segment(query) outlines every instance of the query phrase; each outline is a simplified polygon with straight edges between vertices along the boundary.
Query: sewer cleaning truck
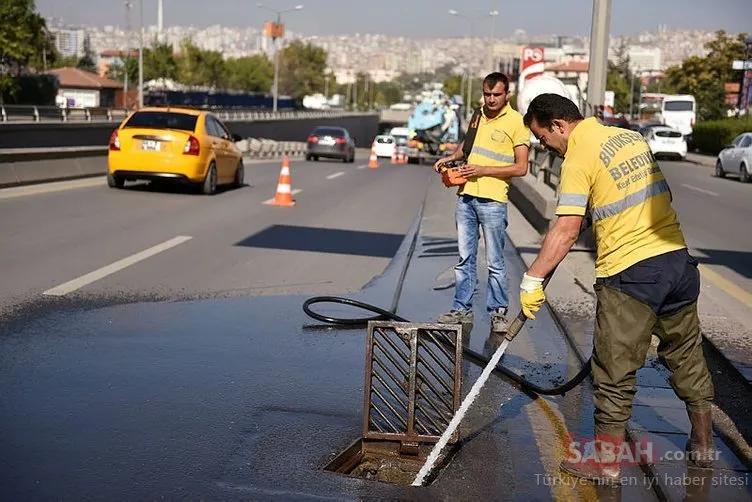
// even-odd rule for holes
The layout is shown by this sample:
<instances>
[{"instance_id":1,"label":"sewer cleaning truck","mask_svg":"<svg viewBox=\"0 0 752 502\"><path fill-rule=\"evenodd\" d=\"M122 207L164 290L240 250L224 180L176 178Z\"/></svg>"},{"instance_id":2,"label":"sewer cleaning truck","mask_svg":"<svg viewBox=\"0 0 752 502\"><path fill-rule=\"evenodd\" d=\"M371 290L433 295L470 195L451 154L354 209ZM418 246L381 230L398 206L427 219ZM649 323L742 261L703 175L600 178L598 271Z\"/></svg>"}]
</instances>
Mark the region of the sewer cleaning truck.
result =
<instances>
[{"instance_id":1,"label":"sewer cleaning truck","mask_svg":"<svg viewBox=\"0 0 752 502\"><path fill-rule=\"evenodd\" d=\"M409 133L406 150L409 163L432 163L438 158L452 153L458 146L460 139L460 121L458 113L459 105L451 99L441 90L424 91L419 102L414 109L407 121L407 129Z\"/></svg>"}]
</instances>

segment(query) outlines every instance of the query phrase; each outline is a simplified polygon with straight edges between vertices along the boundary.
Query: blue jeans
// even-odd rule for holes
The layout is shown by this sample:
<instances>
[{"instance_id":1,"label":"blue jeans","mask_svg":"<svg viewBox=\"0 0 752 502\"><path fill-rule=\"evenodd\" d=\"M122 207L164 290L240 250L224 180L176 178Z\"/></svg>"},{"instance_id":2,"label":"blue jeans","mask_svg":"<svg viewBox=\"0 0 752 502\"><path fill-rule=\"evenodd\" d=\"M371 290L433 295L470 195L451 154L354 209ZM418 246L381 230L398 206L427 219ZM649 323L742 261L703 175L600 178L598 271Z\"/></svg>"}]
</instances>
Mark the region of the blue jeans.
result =
<instances>
[{"instance_id":1,"label":"blue jeans","mask_svg":"<svg viewBox=\"0 0 752 502\"><path fill-rule=\"evenodd\" d=\"M505 232L507 225L507 204L493 200L460 195L456 208L456 220L460 261L454 268L456 281L453 308L462 311L472 311L472 303L477 283L477 263L478 245L480 237L479 226L483 229L486 251L486 259L488 266L488 278L486 307L489 313L499 308L508 308L508 294L504 256Z\"/></svg>"}]
</instances>

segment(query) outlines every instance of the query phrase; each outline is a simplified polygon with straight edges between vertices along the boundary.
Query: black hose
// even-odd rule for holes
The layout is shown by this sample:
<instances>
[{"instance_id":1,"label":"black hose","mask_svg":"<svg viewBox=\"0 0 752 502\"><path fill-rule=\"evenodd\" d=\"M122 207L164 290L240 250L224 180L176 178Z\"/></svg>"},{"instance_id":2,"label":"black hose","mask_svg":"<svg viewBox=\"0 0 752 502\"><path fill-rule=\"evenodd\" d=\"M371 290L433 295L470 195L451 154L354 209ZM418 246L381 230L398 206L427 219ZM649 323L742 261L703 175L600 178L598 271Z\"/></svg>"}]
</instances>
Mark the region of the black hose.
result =
<instances>
[{"instance_id":1,"label":"black hose","mask_svg":"<svg viewBox=\"0 0 752 502\"><path fill-rule=\"evenodd\" d=\"M303 311L312 318L325 323L354 326L359 325L367 325L368 321L383 320L391 320L397 322L411 322L406 319L389 311L370 304L347 298L331 296L318 296L307 299L303 305ZM502 376L516 383L523 389L538 395L563 395L577 386L588 376L592 368L589 360L573 378L561 385L551 388L543 388L527 380L513 371L498 365L494 368L493 373L498 376ZM357 307L377 314L376 316L355 318L341 318L324 316L313 311L310 306L319 303L337 303ZM479 353L467 348L463 348L463 355L478 366L485 367L490 360Z\"/></svg>"}]
</instances>

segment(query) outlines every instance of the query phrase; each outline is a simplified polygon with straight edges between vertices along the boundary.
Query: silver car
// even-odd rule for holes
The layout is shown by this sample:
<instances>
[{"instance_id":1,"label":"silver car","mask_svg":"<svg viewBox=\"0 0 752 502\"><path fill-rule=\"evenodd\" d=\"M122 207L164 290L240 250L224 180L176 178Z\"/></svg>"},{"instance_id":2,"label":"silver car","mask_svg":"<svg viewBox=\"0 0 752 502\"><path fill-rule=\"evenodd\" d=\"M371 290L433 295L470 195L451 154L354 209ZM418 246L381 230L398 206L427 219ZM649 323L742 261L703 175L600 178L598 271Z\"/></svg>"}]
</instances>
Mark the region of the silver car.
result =
<instances>
[{"instance_id":1,"label":"silver car","mask_svg":"<svg viewBox=\"0 0 752 502\"><path fill-rule=\"evenodd\" d=\"M718 154L715 171L716 177L723 177L727 174L739 175L741 182L747 183L752 181L752 132L746 132L741 134L736 138Z\"/></svg>"}]
</instances>

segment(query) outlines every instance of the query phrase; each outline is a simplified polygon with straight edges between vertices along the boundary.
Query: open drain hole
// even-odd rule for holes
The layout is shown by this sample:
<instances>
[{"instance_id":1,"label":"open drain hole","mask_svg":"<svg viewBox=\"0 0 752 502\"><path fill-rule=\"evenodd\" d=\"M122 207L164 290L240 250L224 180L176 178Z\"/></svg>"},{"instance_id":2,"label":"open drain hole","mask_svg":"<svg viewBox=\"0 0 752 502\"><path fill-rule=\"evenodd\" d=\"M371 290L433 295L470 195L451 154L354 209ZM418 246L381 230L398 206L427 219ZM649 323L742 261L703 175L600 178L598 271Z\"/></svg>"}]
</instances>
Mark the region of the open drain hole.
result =
<instances>
[{"instance_id":1,"label":"open drain hole","mask_svg":"<svg viewBox=\"0 0 752 502\"><path fill-rule=\"evenodd\" d=\"M424 465L436 442L440 439L460 405L462 346L462 327L457 325L384 321L369 321L366 350L363 418L363 435L326 465L323 470L352 477L407 486L411 485ZM459 434L457 429L435 463L431 473L422 485L430 485L438 476L456 450Z\"/></svg>"},{"instance_id":2,"label":"open drain hole","mask_svg":"<svg viewBox=\"0 0 752 502\"><path fill-rule=\"evenodd\" d=\"M429 455L433 445L429 444L418 445L417 449L411 448L411 453L401 453L402 445L401 441L375 440L360 438L338 455L324 467L325 471L368 480L407 486L411 485ZM444 449L444 453L439 456L432 473L425 482L425 486L432 484L449 461L455 450L451 445Z\"/></svg>"}]
</instances>

